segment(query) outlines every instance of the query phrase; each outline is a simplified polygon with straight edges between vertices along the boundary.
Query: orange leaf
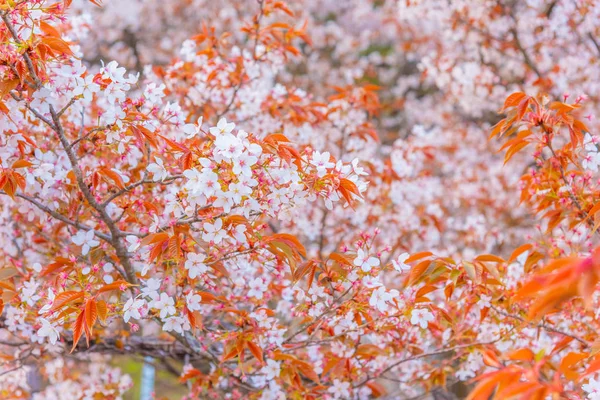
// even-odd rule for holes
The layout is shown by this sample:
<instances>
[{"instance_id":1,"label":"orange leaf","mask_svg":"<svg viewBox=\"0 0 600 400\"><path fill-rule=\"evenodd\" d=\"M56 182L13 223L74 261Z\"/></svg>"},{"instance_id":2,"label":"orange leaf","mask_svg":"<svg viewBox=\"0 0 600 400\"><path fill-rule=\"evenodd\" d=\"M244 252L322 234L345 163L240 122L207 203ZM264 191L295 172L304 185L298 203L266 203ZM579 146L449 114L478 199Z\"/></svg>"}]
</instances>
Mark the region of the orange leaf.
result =
<instances>
[{"instance_id":1,"label":"orange leaf","mask_svg":"<svg viewBox=\"0 0 600 400\"><path fill-rule=\"evenodd\" d=\"M234 347L227 353L225 353L225 354L222 361L224 362L231 359L235 358L238 355L239 351L236 346L232 346Z\"/></svg>"},{"instance_id":2,"label":"orange leaf","mask_svg":"<svg viewBox=\"0 0 600 400\"><path fill-rule=\"evenodd\" d=\"M405 260L405 263L408 263L416 261L422 258L431 256L434 253L428 252L420 252L418 253L412 254L409 258Z\"/></svg>"},{"instance_id":3,"label":"orange leaf","mask_svg":"<svg viewBox=\"0 0 600 400\"><path fill-rule=\"evenodd\" d=\"M103 300L101 300L97 302L96 307L98 316L103 323L106 321L108 310L106 302Z\"/></svg>"},{"instance_id":4,"label":"orange leaf","mask_svg":"<svg viewBox=\"0 0 600 400\"><path fill-rule=\"evenodd\" d=\"M412 268L411 269L409 273L409 284L413 284L417 282L425 272L429 269L431 262L430 260L424 260Z\"/></svg>"},{"instance_id":5,"label":"orange leaf","mask_svg":"<svg viewBox=\"0 0 600 400\"><path fill-rule=\"evenodd\" d=\"M521 348L523 349L516 350L509 353L506 358L510 360L517 361L532 361L534 358L534 354L532 350L527 348Z\"/></svg>"},{"instance_id":6,"label":"orange leaf","mask_svg":"<svg viewBox=\"0 0 600 400\"><path fill-rule=\"evenodd\" d=\"M516 92L508 96L500 112L502 112L507 109L509 108L518 106L521 102L521 101L527 97L528 97L525 93L521 92Z\"/></svg>"},{"instance_id":7,"label":"orange leaf","mask_svg":"<svg viewBox=\"0 0 600 400\"><path fill-rule=\"evenodd\" d=\"M497 380L491 377L481 381L469 395L466 400L489 400L490 396L494 390L497 384Z\"/></svg>"},{"instance_id":8,"label":"orange leaf","mask_svg":"<svg viewBox=\"0 0 600 400\"><path fill-rule=\"evenodd\" d=\"M586 376L594 373L600 370L600 355L597 355L595 359L589 365L585 372L585 374Z\"/></svg>"},{"instance_id":9,"label":"orange leaf","mask_svg":"<svg viewBox=\"0 0 600 400\"><path fill-rule=\"evenodd\" d=\"M333 260L342 265L353 265L353 261L348 257L342 254L336 253L331 253L329 257L329 259Z\"/></svg>"},{"instance_id":10,"label":"orange leaf","mask_svg":"<svg viewBox=\"0 0 600 400\"><path fill-rule=\"evenodd\" d=\"M55 37L60 38L60 34L57 29L47 23L43 21L40 21L40 28L44 34Z\"/></svg>"},{"instance_id":11,"label":"orange leaf","mask_svg":"<svg viewBox=\"0 0 600 400\"><path fill-rule=\"evenodd\" d=\"M122 286L127 287L134 286L131 284L123 280L118 280L114 282L109 284L104 285L102 288L98 289L97 294L102 293L114 290L120 290Z\"/></svg>"},{"instance_id":12,"label":"orange leaf","mask_svg":"<svg viewBox=\"0 0 600 400\"><path fill-rule=\"evenodd\" d=\"M382 384L372 381L371 381L366 384L371 390L371 395L375 397L376 398L380 397L386 393L386 391Z\"/></svg>"},{"instance_id":13,"label":"orange leaf","mask_svg":"<svg viewBox=\"0 0 600 400\"><path fill-rule=\"evenodd\" d=\"M195 378L201 377L202 375L201 371L193 368L189 370L179 378L180 383L184 383L189 380Z\"/></svg>"},{"instance_id":14,"label":"orange leaf","mask_svg":"<svg viewBox=\"0 0 600 400\"><path fill-rule=\"evenodd\" d=\"M580 363L584 359L588 358L589 355L585 353L569 352L562 360L559 369L565 376L568 380L573 380L577 379L579 374L576 371L576 365Z\"/></svg>"},{"instance_id":15,"label":"orange leaf","mask_svg":"<svg viewBox=\"0 0 600 400\"><path fill-rule=\"evenodd\" d=\"M536 382L515 382L497 391L493 399L503 400L512 398L518 395L522 395L521 399L526 399L527 394L531 392L531 390L539 387L543 387L540 383Z\"/></svg>"},{"instance_id":16,"label":"orange leaf","mask_svg":"<svg viewBox=\"0 0 600 400\"><path fill-rule=\"evenodd\" d=\"M50 36L45 36L42 40L42 42L52 49L61 54L72 56L73 54L72 50L71 50L69 45L63 40L59 38Z\"/></svg>"},{"instance_id":17,"label":"orange leaf","mask_svg":"<svg viewBox=\"0 0 600 400\"><path fill-rule=\"evenodd\" d=\"M161 232L157 233L151 234L147 236L140 242L140 246L142 247L157 243L161 243L169 239L169 235L168 234L163 232Z\"/></svg>"},{"instance_id":18,"label":"orange leaf","mask_svg":"<svg viewBox=\"0 0 600 400\"><path fill-rule=\"evenodd\" d=\"M133 125L130 127L133 133L142 141L146 139L152 147L156 148L158 147L158 143L156 138L156 134L152 132L146 128L140 125Z\"/></svg>"},{"instance_id":19,"label":"orange leaf","mask_svg":"<svg viewBox=\"0 0 600 400\"><path fill-rule=\"evenodd\" d=\"M510 263L514 262L519 256L520 255L526 251L530 250L533 246L530 244L525 244L521 246L514 250L510 257L508 261Z\"/></svg>"},{"instance_id":20,"label":"orange leaf","mask_svg":"<svg viewBox=\"0 0 600 400\"><path fill-rule=\"evenodd\" d=\"M425 285L419 289L415 295L416 298L424 296L427 294L436 290L438 290L438 287L431 285Z\"/></svg>"},{"instance_id":21,"label":"orange leaf","mask_svg":"<svg viewBox=\"0 0 600 400\"><path fill-rule=\"evenodd\" d=\"M48 265L45 269L40 272L40 277L43 277L57 271L58 270L66 266L70 268L73 267L73 262L66 258L58 257L55 262Z\"/></svg>"},{"instance_id":22,"label":"orange leaf","mask_svg":"<svg viewBox=\"0 0 600 400\"><path fill-rule=\"evenodd\" d=\"M386 354L384 353L386 352L379 347L373 344L362 344L360 345L359 345L355 352L356 357L357 356L366 357L374 357L378 356Z\"/></svg>"},{"instance_id":23,"label":"orange leaf","mask_svg":"<svg viewBox=\"0 0 600 400\"><path fill-rule=\"evenodd\" d=\"M530 145L528 141L523 140L514 145L506 152L504 160L504 164L505 164L518 152L528 145Z\"/></svg>"},{"instance_id":24,"label":"orange leaf","mask_svg":"<svg viewBox=\"0 0 600 400\"><path fill-rule=\"evenodd\" d=\"M75 322L74 322L72 326L73 332L73 344L72 348L70 352L72 353L76 347L80 339L84 329L85 321L85 314L84 310L82 310L79 315Z\"/></svg>"},{"instance_id":25,"label":"orange leaf","mask_svg":"<svg viewBox=\"0 0 600 400\"><path fill-rule=\"evenodd\" d=\"M53 305L50 311L55 311L70 303L72 303L84 297L85 293L84 292L70 291L66 291L57 295L54 300Z\"/></svg>"},{"instance_id":26,"label":"orange leaf","mask_svg":"<svg viewBox=\"0 0 600 400\"><path fill-rule=\"evenodd\" d=\"M91 298L87 300L85 308L85 314L86 324L90 331L91 334L92 330L92 329L97 319L98 315L97 306L96 301L92 298Z\"/></svg>"},{"instance_id":27,"label":"orange leaf","mask_svg":"<svg viewBox=\"0 0 600 400\"><path fill-rule=\"evenodd\" d=\"M120 175L114 171L108 168L104 167L103 167L99 169L99 172L107 178L113 181L118 188L120 189L124 189L125 187L124 181Z\"/></svg>"},{"instance_id":28,"label":"orange leaf","mask_svg":"<svg viewBox=\"0 0 600 400\"><path fill-rule=\"evenodd\" d=\"M475 258L476 261L490 262L503 263L506 261L502 259L503 258L494 255L488 254L484 254Z\"/></svg>"},{"instance_id":29,"label":"orange leaf","mask_svg":"<svg viewBox=\"0 0 600 400\"><path fill-rule=\"evenodd\" d=\"M13 163L11 168L16 169L18 168L29 167L33 165L32 163L26 160L21 159L19 160L18 160Z\"/></svg>"},{"instance_id":30,"label":"orange leaf","mask_svg":"<svg viewBox=\"0 0 600 400\"><path fill-rule=\"evenodd\" d=\"M258 346L252 342L248 341L247 346L250 351L258 361L262 364L264 364L263 353L262 349Z\"/></svg>"}]
</instances>

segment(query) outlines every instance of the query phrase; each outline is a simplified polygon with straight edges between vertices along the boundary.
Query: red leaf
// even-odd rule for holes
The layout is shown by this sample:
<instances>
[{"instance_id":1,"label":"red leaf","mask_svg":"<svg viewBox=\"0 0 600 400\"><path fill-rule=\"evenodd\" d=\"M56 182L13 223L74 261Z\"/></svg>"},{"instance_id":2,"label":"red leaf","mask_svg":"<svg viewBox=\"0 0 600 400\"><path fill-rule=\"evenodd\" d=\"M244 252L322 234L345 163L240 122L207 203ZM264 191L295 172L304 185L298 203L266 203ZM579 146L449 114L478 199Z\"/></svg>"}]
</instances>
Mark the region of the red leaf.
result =
<instances>
[{"instance_id":1,"label":"red leaf","mask_svg":"<svg viewBox=\"0 0 600 400\"><path fill-rule=\"evenodd\" d=\"M258 361L262 364L264 364L263 353L262 349L258 346L252 342L248 341L247 346L250 351Z\"/></svg>"},{"instance_id":2,"label":"red leaf","mask_svg":"<svg viewBox=\"0 0 600 400\"><path fill-rule=\"evenodd\" d=\"M46 36L42 39L42 43L46 44L46 45L60 54L71 56L74 55L68 44L63 40L59 38L50 36Z\"/></svg>"},{"instance_id":3,"label":"red leaf","mask_svg":"<svg viewBox=\"0 0 600 400\"><path fill-rule=\"evenodd\" d=\"M97 302L96 307L98 316L103 324L106 321L108 310L106 302L103 300L101 300Z\"/></svg>"},{"instance_id":4,"label":"red leaf","mask_svg":"<svg viewBox=\"0 0 600 400\"><path fill-rule=\"evenodd\" d=\"M72 353L76 347L80 339L84 329L85 321L85 312L86 311L82 310L79 315L75 322L74 322L72 326L73 332L73 345L71 350L70 353Z\"/></svg>"},{"instance_id":5,"label":"red leaf","mask_svg":"<svg viewBox=\"0 0 600 400\"><path fill-rule=\"evenodd\" d=\"M86 325L89 330L90 335L92 334L93 328L98 316L97 305L95 299L91 298L87 300L85 308L85 319ZM89 337L88 339L88 346L89 344Z\"/></svg>"},{"instance_id":6,"label":"red leaf","mask_svg":"<svg viewBox=\"0 0 600 400\"><path fill-rule=\"evenodd\" d=\"M106 285L105 285L96 292L98 293L102 293L114 290L120 290L122 286L127 287L134 286L131 284L123 280L118 280L114 282Z\"/></svg>"},{"instance_id":7,"label":"red leaf","mask_svg":"<svg viewBox=\"0 0 600 400\"><path fill-rule=\"evenodd\" d=\"M78 300L84 297L85 293L83 292L70 291L66 291L57 295L54 300L53 305L50 311L55 311L70 303L73 303Z\"/></svg>"},{"instance_id":8,"label":"red leaf","mask_svg":"<svg viewBox=\"0 0 600 400\"><path fill-rule=\"evenodd\" d=\"M428 252L420 252L412 255L406 260L405 259L405 263L409 263L415 261L416 261L422 258L431 256L434 253Z\"/></svg>"}]
</instances>

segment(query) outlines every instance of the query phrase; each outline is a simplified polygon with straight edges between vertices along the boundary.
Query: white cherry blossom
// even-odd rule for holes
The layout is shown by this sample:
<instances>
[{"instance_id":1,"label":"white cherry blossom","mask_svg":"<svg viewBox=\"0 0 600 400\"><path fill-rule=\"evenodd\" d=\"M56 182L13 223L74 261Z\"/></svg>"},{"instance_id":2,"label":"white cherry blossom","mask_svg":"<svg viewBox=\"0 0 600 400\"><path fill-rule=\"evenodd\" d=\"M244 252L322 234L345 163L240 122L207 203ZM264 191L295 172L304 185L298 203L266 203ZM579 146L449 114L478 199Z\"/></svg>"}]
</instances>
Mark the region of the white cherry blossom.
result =
<instances>
[{"instance_id":1,"label":"white cherry blossom","mask_svg":"<svg viewBox=\"0 0 600 400\"><path fill-rule=\"evenodd\" d=\"M369 256L364 250L358 249L356 258L354 260L354 265L358 266L365 272L369 272L372 268L380 265L380 260L376 257Z\"/></svg>"},{"instance_id":2,"label":"white cherry blossom","mask_svg":"<svg viewBox=\"0 0 600 400\"><path fill-rule=\"evenodd\" d=\"M88 254L90 249L99 245L101 243L95 239L95 232L91 229L87 231L78 231L72 238L72 242L78 246L82 247L82 255L84 256Z\"/></svg>"},{"instance_id":3,"label":"white cherry blossom","mask_svg":"<svg viewBox=\"0 0 600 400\"><path fill-rule=\"evenodd\" d=\"M434 321L434 316L429 310L425 309L413 309L411 313L411 318L410 322L414 325L418 325L423 329L427 328L429 322Z\"/></svg>"}]
</instances>

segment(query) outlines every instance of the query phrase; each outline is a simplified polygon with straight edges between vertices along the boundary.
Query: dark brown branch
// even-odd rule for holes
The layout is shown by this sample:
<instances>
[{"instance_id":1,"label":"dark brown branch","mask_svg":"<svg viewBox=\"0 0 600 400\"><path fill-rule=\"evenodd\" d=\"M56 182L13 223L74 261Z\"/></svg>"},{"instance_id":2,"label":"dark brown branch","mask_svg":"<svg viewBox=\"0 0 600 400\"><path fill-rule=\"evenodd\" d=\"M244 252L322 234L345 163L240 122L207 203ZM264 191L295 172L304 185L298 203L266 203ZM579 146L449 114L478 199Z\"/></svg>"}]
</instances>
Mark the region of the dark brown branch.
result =
<instances>
[{"instance_id":1,"label":"dark brown branch","mask_svg":"<svg viewBox=\"0 0 600 400\"><path fill-rule=\"evenodd\" d=\"M32 197L19 193L14 196L16 196L25 200L29 202L42 211L46 213L52 217L64 223L79 229L87 231L94 230L95 236L96 236L105 241L110 243L112 239L110 235L100 232L86 225L72 220L40 203L39 201ZM0 195L1 194L7 195L4 191L0 191Z\"/></svg>"},{"instance_id":2,"label":"dark brown branch","mask_svg":"<svg viewBox=\"0 0 600 400\"><path fill-rule=\"evenodd\" d=\"M122 233L116 225L106 210L105 206L100 205L96 200L91 192L84 179L83 172L79 166L78 161L66 136L58 115L51 105L50 110L55 127L55 131L62 146L66 153L69 160L79 188L90 205L93 208L97 211L101 219L106 225L110 231L112 239L110 243L115 250L116 254L124 268L129 282L135 285L139 283L133 266L131 262L126 248L121 240Z\"/></svg>"},{"instance_id":3,"label":"dark brown branch","mask_svg":"<svg viewBox=\"0 0 600 400\"><path fill-rule=\"evenodd\" d=\"M453 351L470 347L481 346L494 343L495 341L489 342L481 342L459 345L445 349L442 349L435 351L412 356L405 358L394 363L389 366L381 371L381 372L374 376L368 376L361 382L352 386L355 388L361 387L370 381L378 378L400 365L407 362L420 359L448 353Z\"/></svg>"},{"instance_id":4,"label":"dark brown branch","mask_svg":"<svg viewBox=\"0 0 600 400\"><path fill-rule=\"evenodd\" d=\"M599 54L600 56L600 45L594 36L593 33L589 33L588 36L591 40Z\"/></svg>"},{"instance_id":5,"label":"dark brown branch","mask_svg":"<svg viewBox=\"0 0 600 400\"><path fill-rule=\"evenodd\" d=\"M536 74L539 79L543 79L543 75L536 65L532 60L526 50L523 46L520 40L516 27L511 29L511 34L512 32L514 40L517 48L522 55L526 65Z\"/></svg>"},{"instance_id":6,"label":"dark brown branch","mask_svg":"<svg viewBox=\"0 0 600 400\"><path fill-rule=\"evenodd\" d=\"M145 179L143 179L127 186L115 193L110 196L105 200L101 204L101 206L106 206L114 200L119 197L127 193L133 189L139 186L146 184L168 184L184 176L182 175L177 175L168 177L161 181L156 181Z\"/></svg>"}]
</instances>

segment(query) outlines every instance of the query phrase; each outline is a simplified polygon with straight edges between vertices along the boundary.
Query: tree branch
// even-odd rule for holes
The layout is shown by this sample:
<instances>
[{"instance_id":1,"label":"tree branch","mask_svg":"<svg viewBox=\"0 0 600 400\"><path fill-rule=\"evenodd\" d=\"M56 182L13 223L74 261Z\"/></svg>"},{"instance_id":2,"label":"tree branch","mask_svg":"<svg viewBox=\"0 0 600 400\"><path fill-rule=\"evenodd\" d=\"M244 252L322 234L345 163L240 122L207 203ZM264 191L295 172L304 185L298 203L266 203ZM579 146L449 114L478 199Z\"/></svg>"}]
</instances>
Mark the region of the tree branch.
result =
<instances>
[{"instance_id":1,"label":"tree branch","mask_svg":"<svg viewBox=\"0 0 600 400\"><path fill-rule=\"evenodd\" d=\"M72 220L42 204L34 198L17 192L16 196L25 200L29 202L42 211L46 213L52 217L64 223L79 229L87 231L93 230L95 235L105 241L110 243L112 239L111 236L96 230L86 225ZM8 195L4 191L0 191L0 194Z\"/></svg>"},{"instance_id":2,"label":"tree branch","mask_svg":"<svg viewBox=\"0 0 600 400\"><path fill-rule=\"evenodd\" d=\"M28 70L31 76L34 80L35 85L32 88L37 89L42 86L41 80L39 78L35 69L32 61L28 53L28 50L25 50L22 55L25 61ZM23 43L20 39L16 30L12 24L8 17L8 11L0 14L1 17L7 27L13 38L18 45L22 45Z\"/></svg>"}]
</instances>

